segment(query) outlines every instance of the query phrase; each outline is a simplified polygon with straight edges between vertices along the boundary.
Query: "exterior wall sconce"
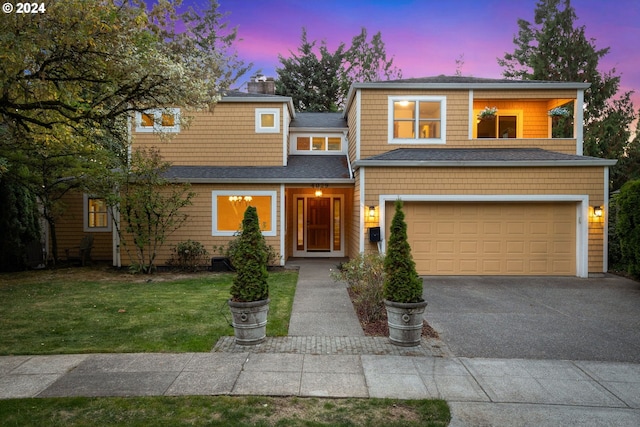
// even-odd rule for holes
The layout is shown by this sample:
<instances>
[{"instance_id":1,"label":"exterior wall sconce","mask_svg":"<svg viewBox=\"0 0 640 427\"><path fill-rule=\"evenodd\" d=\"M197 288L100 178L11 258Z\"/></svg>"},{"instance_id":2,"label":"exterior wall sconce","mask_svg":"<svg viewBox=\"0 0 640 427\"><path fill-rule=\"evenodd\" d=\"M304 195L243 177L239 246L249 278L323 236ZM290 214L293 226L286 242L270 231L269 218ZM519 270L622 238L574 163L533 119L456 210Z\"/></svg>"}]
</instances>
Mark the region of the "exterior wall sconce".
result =
<instances>
[{"instance_id":1,"label":"exterior wall sconce","mask_svg":"<svg viewBox=\"0 0 640 427\"><path fill-rule=\"evenodd\" d=\"M603 215L603 210L602 206L595 206L594 205L593 210L594 217L599 218L601 218Z\"/></svg>"},{"instance_id":2,"label":"exterior wall sconce","mask_svg":"<svg viewBox=\"0 0 640 427\"><path fill-rule=\"evenodd\" d=\"M369 206L368 209L368 215L369 219L373 220L375 217L375 206Z\"/></svg>"},{"instance_id":3,"label":"exterior wall sconce","mask_svg":"<svg viewBox=\"0 0 640 427\"><path fill-rule=\"evenodd\" d=\"M323 194L322 190L316 190L315 192L315 196L317 197L321 197Z\"/></svg>"}]
</instances>

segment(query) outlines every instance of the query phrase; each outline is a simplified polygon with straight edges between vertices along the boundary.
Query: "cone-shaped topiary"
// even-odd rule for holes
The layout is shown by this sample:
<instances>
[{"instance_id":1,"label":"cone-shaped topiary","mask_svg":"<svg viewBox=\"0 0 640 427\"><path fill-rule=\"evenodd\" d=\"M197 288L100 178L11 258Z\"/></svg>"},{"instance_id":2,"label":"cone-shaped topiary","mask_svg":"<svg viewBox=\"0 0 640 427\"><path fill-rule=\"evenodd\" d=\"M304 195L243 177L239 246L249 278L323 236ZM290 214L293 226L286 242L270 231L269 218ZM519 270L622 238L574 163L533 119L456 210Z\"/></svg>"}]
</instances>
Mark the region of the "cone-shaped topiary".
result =
<instances>
[{"instance_id":1,"label":"cone-shaped topiary","mask_svg":"<svg viewBox=\"0 0 640 427\"><path fill-rule=\"evenodd\" d=\"M232 262L236 272L231 288L232 300L238 302L252 302L268 299L267 268L267 262L268 256L266 243L259 227L259 221L256 208L249 205L245 212L242 224L242 231L238 239Z\"/></svg>"},{"instance_id":2,"label":"cone-shaped topiary","mask_svg":"<svg viewBox=\"0 0 640 427\"><path fill-rule=\"evenodd\" d=\"M404 219L404 214L402 210L402 201L398 199L395 204L395 213L391 224L389 241L384 262L385 277L384 286L384 298L390 301L401 303L415 303L423 301L422 295L423 287L422 279L418 276L411 253L411 249L407 239L407 226Z\"/></svg>"}]
</instances>

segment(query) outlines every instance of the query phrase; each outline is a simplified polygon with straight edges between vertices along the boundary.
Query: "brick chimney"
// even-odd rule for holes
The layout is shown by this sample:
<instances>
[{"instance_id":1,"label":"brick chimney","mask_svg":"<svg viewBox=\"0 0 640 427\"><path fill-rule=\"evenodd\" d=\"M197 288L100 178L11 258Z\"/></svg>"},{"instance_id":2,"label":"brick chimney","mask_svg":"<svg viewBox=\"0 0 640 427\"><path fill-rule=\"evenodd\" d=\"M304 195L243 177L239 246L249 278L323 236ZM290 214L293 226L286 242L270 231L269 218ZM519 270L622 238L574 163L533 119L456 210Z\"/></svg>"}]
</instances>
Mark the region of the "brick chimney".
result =
<instances>
[{"instance_id":1,"label":"brick chimney","mask_svg":"<svg viewBox=\"0 0 640 427\"><path fill-rule=\"evenodd\" d=\"M251 77L247 87L248 93L263 94L275 95L275 81L273 77L267 77L261 74L259 74Z\"/></svg>"}]
</instances>

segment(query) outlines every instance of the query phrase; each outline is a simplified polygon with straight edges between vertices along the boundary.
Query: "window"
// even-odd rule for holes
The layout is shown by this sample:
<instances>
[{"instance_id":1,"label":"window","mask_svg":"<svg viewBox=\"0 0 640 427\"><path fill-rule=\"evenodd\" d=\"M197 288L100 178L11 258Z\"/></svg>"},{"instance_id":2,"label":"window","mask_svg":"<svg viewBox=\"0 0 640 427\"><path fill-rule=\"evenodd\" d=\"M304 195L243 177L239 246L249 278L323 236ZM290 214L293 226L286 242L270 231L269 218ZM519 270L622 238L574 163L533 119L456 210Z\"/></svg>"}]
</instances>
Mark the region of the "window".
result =
<instances>
[{"instance_id":1,"label":"window","mask_svg":"<svg viewBox=\"0 0 640 427\"><path fill-rule=\"evenodd\" d=\"M446 98L429 96L411 97L400 97L394 96L389 98L389 142L393 143L414 144L445 144L445 124Z\"/></svg>"},{"instance_id":2,"label":"window","mask_svg":"<svg viewBox=\"0 0 640 427\"><path fill-rule=\"evenodd\" d=\"M156 109L143 112L136 112L136 132L164 132L175 133L180 132L180 110L177 108L169 108L165 109Z\"/></svg>"},{"instance_id":3,"label":"window","mask_svg":"<svg viewBox=\"0 0 640 427\"><path fill-rule=\"evenodd\" d=\"M280 110L271 108L257 108L255 115L255 133L280 133Z\"/></svg>"},{"instance_id":4,"label":"window","mask_svg":"<svg viewBox=\"0 0 640 427\"><path fill-rule=\"evenodd\" d=\"M326 152L342 152L342 137L338 136L316 136L307 135L303 136L299 136L295 137L294 152L309 152L311 151L315 153Z\"/></svg>"},{"instance_id":5,"label":"window","mask_svg":"<svg viewBox=\"0 0 640 427\"><path fill-rule=\"evenodd\" d=\"M476 138L522 138L522 133L521 127L522 119L522 111L513 111L499 110L494 118L486 119L476 119ZM476 117L479 112L476 112Z\"/></svg>"},{"instance_id":6,"label":"window","mask_svg":"<svg viewBox=\"0 0 640 427\"><path fill-rule=\"evenodd\" d=\"M261 230L265 236L276 236L276 207L277 195L275 191L212 191L212 236L232 236L241 230L241 226L245 211L248 206L254 206L257 210Z\"/></svg>"},{"instance_id":7,"label":"window","mask_svg":"<svg viewBox=\"0 0 640 427\"><path fill-rule=\"evenodd\" d=\"M83 228L85 232L107 232L111 231L111 218L105 198L92 197L86 194L83 197L84 205L83 212L84 222L84 226Z\"/></svg>"}]
</instances>

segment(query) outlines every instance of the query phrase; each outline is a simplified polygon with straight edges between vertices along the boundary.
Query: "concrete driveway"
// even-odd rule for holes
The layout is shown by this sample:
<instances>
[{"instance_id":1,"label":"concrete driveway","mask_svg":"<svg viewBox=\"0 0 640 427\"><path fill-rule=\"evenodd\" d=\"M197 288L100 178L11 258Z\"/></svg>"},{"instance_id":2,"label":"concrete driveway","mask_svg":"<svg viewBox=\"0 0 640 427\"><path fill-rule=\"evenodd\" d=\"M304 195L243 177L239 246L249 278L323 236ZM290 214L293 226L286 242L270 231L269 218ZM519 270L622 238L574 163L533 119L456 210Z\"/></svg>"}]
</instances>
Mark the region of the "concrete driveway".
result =
<instances>
[{"instance_id":1,"label":"concrete driveway","mask_svg":"<svg viewBox=\"0 0 640 427\"><path fill-rule=\"evenodd\" d=\"M424 296L428 302L425 318L438 333L454 355L460 357L550 359L603 361L640 363L640 283L611 275L602 278L548 277L480 277L474 276L438 277L430 276L425 278Z\"/></svg>"}]
</instances>

